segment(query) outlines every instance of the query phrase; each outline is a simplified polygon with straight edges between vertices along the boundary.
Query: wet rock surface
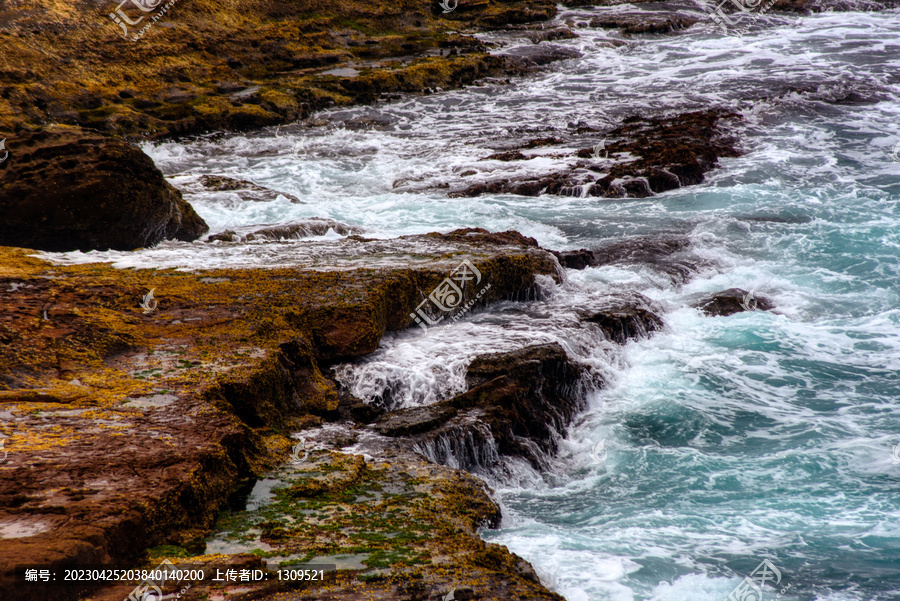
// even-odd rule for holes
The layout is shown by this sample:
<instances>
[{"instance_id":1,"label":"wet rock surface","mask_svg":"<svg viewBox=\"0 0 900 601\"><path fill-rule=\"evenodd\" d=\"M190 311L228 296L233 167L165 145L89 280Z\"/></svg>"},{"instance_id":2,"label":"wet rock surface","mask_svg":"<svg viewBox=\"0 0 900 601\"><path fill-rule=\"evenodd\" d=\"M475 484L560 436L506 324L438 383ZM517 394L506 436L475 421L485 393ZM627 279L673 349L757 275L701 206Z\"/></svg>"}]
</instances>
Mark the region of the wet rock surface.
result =
<instances>
[{"instance_id":1,"label":"wet rock surface","mask_svg":"<svg viewBox=\"0 0 900 601\"><path fill-rule=\"evenodd\" d=\"M323 369L337 361L347 361L374 351L385 331L409 327L423 291L432 290L465 257L493 284L483 303L521 295L540 273L555 277L557 266L550 254L527 244L521 234L466 230L416 239L417 261L381 268L339 269L212 269L200 271L116 270L104 265L52 266L17 249L0 248L0 303L5 309L0 322L0 410L5 414L0 431L9 457L0 466L0 525L8 535L0 546L0 592L16 591L20 599L59 599L58 589L46 597L40 588L24 589L13 577L17 568L140 566L148 547L175 545L187 556L198 554L220 511L246 494L253 481L283 459L293 443L282 434L349 414L366 421L378 417L339 393ZM439 513L456 534L445 539L426 536L414 544L416 573L425 574L434 590L463 581L499 597L559 599L541 587L526 564L501 548L483 543L474 532L477 523L496 523L497 508L468 477L421 461L369 467L350 456L334 465L351 478L386 469L373 491L390 489L421 475L425 480L390 498L391 506L415 513L422 485L451 500ZM352 599L366 592L371 598L410 599L422 594L390 580L367 583L345 575L341 588L330 582L302 593L309 599ZM329 530L317 522L286 534L272 525L263 529L264 538L307 550ZM388 538L373 549L372 569L404 569L384 558L413 544ZM294 501L344 494L330 484L307 484L291 493ZM363 495L358 503L382 517L383 497ZM361 238L353 243L363 256L368 242ZM441 252L423 256L426 242ZM332 540L330 549L358 543ZM157 290L152 304L145 297L149 288ZM426 511L416 518L433 524ZM516 408L514 395L504 410Z\"/></svg>"},{"instance_id":2,"label":"wet rock surface","mask_svg":"<svg viewBox=\"0 0 900 601\"><path fill-rule=\"evenodd\" d=\"M711 316L727 316L741 312L758 310L767 311L776 308L770 299L739 288L732 288L707 296L694 305L704 313Z\"/></svg>"},{"instance_id":3,"label":"wet rock surface","mask_svg":"<svg viewBox=\"0 0 900 601\"><path fill-rule=\"evenodd\" d=\"M323 236L331 232L341 235L361 234L363 229L333 220L321 218L313 218L305 220L284 223L267 227L249 226L228 230L209 236L206 241L232 242L269 241L275 241L285 239L299 239L317 236Z\"/></svg>"},{"instance_id":4,"label":"wet rock surface","mask_svg":"<svg viewBox=\"0 0 900 601\"><path fill-rule=\"evenodd\" d=\"M665 34L680 31L688 28L698 22L697 18L685 15L656 15L644 13L619 13L590 19L589 26L610 29L619 29L625 34Z\"/></svg>"},{"instance_id":5,"label":"wet rock surface","mask_svg":"<svg viewBox=\"0 0 900 601\"><path fill-rule=\"evenodd\" d=\"M709 110L656 118L632 117L624 119L619 126L603 134L603 139L589 148L584 148L573 154L568 169L553 174L534 177L490 178L449 192L449 197L468 197L504 193L533 196L546 194L568 196L592 196L608 198L642 198L704 181L704 173L716 167L719 158L740 156L736 140L727 133L727 122L741 117L728 111ZM524 154L520 151L530 147L526 144L519 149L512 149L490 156L485 159L509 161L529 160L539 155L534 153ZM579 143L578 137L566 141L572 145Z\"/></svg>"},{"instance_id":6,"label":"wet rock surface","mask_svg":"<svg viewBox=\"0 0 900 601\"><path fill-rule=\"evenodd\" d=\"M580 270L589 267L599 267L607 265L640 265L665 276L674 283L685 283L703 268L711 267L713 263L695 253L689 237L677 234L659 234L631 237L599 247L593 250L585 249L570 251L551 251L557 259L562 267Z\"/></svg>"},{"instance_id":7,"label":"wet rock surface","mask_svg":"<svg viewBox=\"0 0 900 601\"><path fill-rule=\"evenodd\" d=\"M374 427L383 435L408 438L406 442L435 461L469 469L490 467L501 455L523 457L539 470L545 466L547 456L556 452L558 443L574 416L584 408L585 368L570 360L559 343L528 346L516 351L478 356L471 362L466 374L467 392L430 406L402 409L385 414Z\"/></svg>"},{"instance_id":8,"label":"wet rock surface","mask_svg":"<svg viewBox=\"0 0 900 601\"><path fill-rule=\"evenodd\" d=\"M208 230L207 225L143 152L120 140L104 137L75 128L55 127L42 131L17 134L15 154L5 167L0 195L0 245L15 246L54 251L127 250L154 245L164 239L195 240Z\"/></svg>"},{"instance_id":9,"label":"wet rock surface","mask_svg":"<svg viewBox=\"0 0 900 601\"><path fill-rule=\"evenodd\" d=\"M692 252L690 237L674 234L662 234L660 235L638 236L611 243L593 251L592 265L597 266L621 264L630 265L641 265L666 276L674 283L684 283L691 279L700 269L709 266L709 261Z\"/></svg>"},{"instance_id":10,"label":"wet rock surface","mask_svg":"<svg viewBox=\"0 0 900 601\"><path fill-rule=\"evenodd\" d=\"M276 200L279 196L283 196L292 202L303 204L299 199L292 195L261 186L249 181L225 176L211 175L203 175L199 180L199 184L208 190L236 192L242 200L258 202L264 202Z\"/></svg>"},{"instance_id":11,"label":"wet rock surface","mask_svg":"<svg viewBox=\"0 0 900 601\"><path fill-rule=\"evenodd\" d=\"M663 328L664 323L652 301L643 295L633 294L607 300L608 306L585 317L583 321L595 324L602 330L608 339L620 344L624 344L628 341L646 337Z\"/></svg>"}]
</instances>

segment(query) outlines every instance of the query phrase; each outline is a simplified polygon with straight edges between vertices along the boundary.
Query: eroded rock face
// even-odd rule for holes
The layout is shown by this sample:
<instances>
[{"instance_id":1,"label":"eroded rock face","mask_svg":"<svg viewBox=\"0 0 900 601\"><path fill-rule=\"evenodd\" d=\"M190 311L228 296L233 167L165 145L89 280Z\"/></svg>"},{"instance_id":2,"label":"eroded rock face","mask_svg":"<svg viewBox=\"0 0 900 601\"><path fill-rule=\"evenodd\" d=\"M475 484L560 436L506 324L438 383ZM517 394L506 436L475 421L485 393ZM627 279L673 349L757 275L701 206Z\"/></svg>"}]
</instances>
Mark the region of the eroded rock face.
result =
<instances>
[{"instance_id":1,"label":"eroded rock face","mask_svg":"<svg viewBox=\"0 0 900 601\"><path fill-rule=\"evenodd\" d=\"M775 307L771 300L765 297L756 295L740 288L732 288L707 296L694 306L706 314L712 316L728 316L740 312L758 310L768 311Z\"/></svg>"},{"instance_id":2,"label":"eroded rock face","mask_svg":"<svg viewBox=\"0 0 900 601\"><path fill-rule=\"evenodd\" d=\"M54 127L41 131L17 133L15 139L15 152L3 174L3 185L0 189L0 245L21 247L52 251L127 250L154 245L164 239L193 241L208 230L207 224L169 183L147 155L121 140L103 137L74 128Z\"/></svg>"},{"instance_id":3,"label":"eroded rock face","mask_svg":"<svg viewBox=\"0 0 900 601\"><path fill-rule=\"evenodd\" d=\"M435 461L467 469L489 468L502 455L523 457L539 470L545 466L546 456L556 452L558 443L574 416L584 408L586 368L571 361L558 343L531 346L512 352L482 355L476 358L468 368L466 379L469 391L431 406L404 409L388 413L379 420L375 428L384 435L409 438L408 442Z\"/></svg>"},{"instance_id":4,"label":"eroded rock face","mask_svg":"<svg viewBox=\"0 0 900 601\"><path fill-rule=\"evenodd\" d=\"M330 230L340 235L362 234L363 229L329 219L321 218L311 218L268 227L250 226L228 230L209 236L206 241L235 242L245 242L262 240L275 241L285 239L298 239L316 236L323 236Z\"/></svg>"},{"instance_id":5,"label":"eroded rock face","mask_svg":"<svg viewBox=\"0 0 900 601\"><path fill-rule=\"evenodd\" d=\"M242 200L256 202L266 202L276 200L279 196L283 196L294 203L305 204L296 197L292 195L261 186L250 181L218 175L202 175L198 183L208 190L219 191L228 191L237 193Z\"/></svg>"},{"instance_id":6,"label":"eroded rock face","mask_svg":"<svg viewBox=\"0 0 900 601\"><path fill-rule=\"evenodd\" d=\"M625 34L665 34L686 29L699 21L695 18L685 15L652 15L637 12L635 13L621 13L592 19L589 23L590 27L597 27L609 29L619 29Z\"/></svg>"},{"instance_id":7,"label":"eroded rock face","mask_svg":"<svg viewBox=\"0 0 900 601\"><path fill-rule=\"evenodd\" d=\"M551 255L515 232L493 234L484 230L464 230L443 235L410 237L398 243L419 251L415 258L382 241L358 239L299 243L320 248L339 247L346 257L361 257L357 267L236 269L232 267L190 273L116 269L102 265L78 266L52 265L16 248L0 248L0 402L6 458L0 470L0 533L16 537L0 538L0 595L20 594L22 587L13 574L25 566L44 569L81 565L139 565L148 547L172 543L198 554L218 512L289 452L291 442L280 434L306 424L348 415L360 421L372 421L378 413L342 397L322 370L334 362L351 360L374 351L385 331L409 327L423 291L433 290L466 256L493 287L480 300L486 303L513 296L533 285L536 274L555 275L556 264ZM506 598L558 599L535 582L518 577L517 559L507 553L486 577L494 579L495 591L510 591ZM453 487L458 478L445 470L450 487L441 487L455 501L480 503L474 494ZM465 544L477 543L480 562L499 551L467 534ZM146 314L138 303L152 286L159 304ZM394 467L393 479L416 478L417 464ZM433 553L458 563L456 549L442 547ZM377 266L370 260L376 252L392 256L390 265ZM45 601L37 589L14 599ZM494 509L487 499L482 516L494 521ZM121 601L131 589L114 591ZM388 592L384 598L414 598Z\"/></svg>"},{"instance_id":8,"label":"eroded rock face","mask_svg":"<svg viewBox=\"0 0 900 601\"><path fill-rule=\"evenodd\" d=\"M688 236L668 234L630 237L607 245L593 251L593 259L591 265L596 266L619 264L645 266L668 277L674 283L683 283L688 281L703 267L710 263L691 251L691 241Z\"/></svg>"},{"instance_id":9,"label":"eroded rock face","mask_svg":"<svg viewBox=\"0 0 900 601\"><path fill-rule=\"evenodd\" d=\"M551 195L643 198L662 192L703 182L704 173L716 167L719 158L740 156L735 140L729 136L723 126L725 121L741 118L735 114L720 109L685 113L670 117L649 118L634 116L624 119L619 126L603 134L604 139L578 151L567 169L548 175L533 177L499 178L472 184L460 189L451 190L449 197L471 197L487 194L511 193L526 196ZM528 160L537 155L520 151L535 147L524 144L518 148L506 149L485 159L508 161ZM588 133L596 141L598 131L575 129L576 136L566 141L567 145L583 143L579 135Z\"/></svg>"},{"instance_id":10,"label":"eroded rock face","mask_svg":"<svg viewBox=\"0 0 900 601\"><path fill-rule=\"evenodd\" d=\"M664 322L654 309L652 301L646 297L637 293L633 293L625 297L611 299L609 306L586 317L584 321L596 324L602 329L607 338L622 345L630 340L646 337L664 327Z\"/></svg>"}]
</instances>

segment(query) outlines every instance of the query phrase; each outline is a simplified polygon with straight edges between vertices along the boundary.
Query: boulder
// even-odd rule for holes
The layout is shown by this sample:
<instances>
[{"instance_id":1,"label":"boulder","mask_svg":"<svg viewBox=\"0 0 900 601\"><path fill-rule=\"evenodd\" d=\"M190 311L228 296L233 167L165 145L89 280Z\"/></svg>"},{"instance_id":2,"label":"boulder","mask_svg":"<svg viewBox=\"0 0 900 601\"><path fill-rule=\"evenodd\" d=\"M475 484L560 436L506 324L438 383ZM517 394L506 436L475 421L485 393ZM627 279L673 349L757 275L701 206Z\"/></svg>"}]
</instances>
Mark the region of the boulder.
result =
<instances>
[{"instance_id":1,"label":"boulder","mask_svg":"<svg viewBox=\"0 0 900 601\"><path fill-rule=\"evenodd\" d=\"M693 306L710 316L726 316L745 311L762 310L767 311L773 309L775 306L770 299L739 288L733 288L715 293L704 298Z\"/></svg>"},{"instance_id":2,"label":"boulder","mask_svg":"<svg viewBox=\"0 0 900 601\"><path fill-rule=\"evenodd\" d=\"M561 251L549 251L556 256L561 266L572 269L582 270L589 266L593 265L595 260L594 253L587 249L579 249L581 250Z\"/></svg>"},{"instance_id":3,"label":"boulder","mask_svg":"<svg viewBox=\"0 0 900 601\"><path fill-rule=\"evenodd\" d=\"M75 128L53 127L41 131L21 132L9 137L7 144L15 150L3 174L3 185L0 189L0 245L30 248L51 251L130 250L154 245L164 239L195 240L208 230L208 226L173 186L169 184L150 158L138 149L119 139L104 137Z\"/></svg>"},{"instance_id":4,"label":"boulder","mask_svg":"<svg viewBox=\"0 0 900 601\"><path fill-rule=\"evenodd\" d=\"M623 344L630 340L647 337L653 332L661 330L664 325L663 320L651 309L652 301L642 295L636 293L629 296L613 300L608 307L584 317L584 321L597 324L608 338L616 343Z\"/></svg>"},{"instance_id":5,"label":"boulder","mask_svg":"<svg viewBox=\"0 0 900 601\"><path fill-rule=\"evenodd\" d=\"M692 242L689 237L681 235L663 234L631 237L607 245L593 251L592 266L598 266L614 264L639 265L645 266L665 275L675 284L685 283L704 266L710 263L689 250Z\"/></svg>"},{"instance_id":6,"label":"boulder","mask_svg":"<svg viewBox=\"0 0 900 601\"><path fill-rule=\"evenodd\" d=\"M559 441L574 417L585 405L585 368L569 359L562 347L556 343L529 346L512 352L489 354L476 357L467 369L466 381L470 390L450 399L425 407L408 408L387 413L374 428L383 435L411 438L407 441L432 460L465 469L487 468L501 455L523 457L537 469L546 468L546 457L557 451Z\"/></svg>"}]
</instances>

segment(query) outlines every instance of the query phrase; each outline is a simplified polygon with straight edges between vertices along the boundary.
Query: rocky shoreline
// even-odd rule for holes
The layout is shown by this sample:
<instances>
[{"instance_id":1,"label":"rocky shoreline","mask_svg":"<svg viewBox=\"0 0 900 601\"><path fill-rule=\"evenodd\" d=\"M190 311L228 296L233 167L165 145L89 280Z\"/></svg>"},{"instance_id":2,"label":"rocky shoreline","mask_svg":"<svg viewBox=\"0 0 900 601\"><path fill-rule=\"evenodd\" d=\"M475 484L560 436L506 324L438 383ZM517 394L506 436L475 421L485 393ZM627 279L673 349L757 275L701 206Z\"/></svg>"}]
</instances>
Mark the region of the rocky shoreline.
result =
<instances>
[{"instance_id":1,"label":"rocky shoreline","mask_svg":"<svg viewBox=\"0 0 900 601\"><path fill-rule=\"evenodd\" d=\"M538 277L560 278L556 256L515 232L460 231L385 242L353 237L331 243L342 258L331 270L292 269L118 270L105 265L63 266L48 264L19 249L3 249L0 294L5 311L0 325L3 429L8 457L0 467L1 586L21 599L76 598L77 588L25 587L22 568L58 570L84 565L103 567L137 566L150 548L156 563L163 557L212 572L237 564L262 569L258 555L198 556L221 511L241 505L255 482L270 475L293 447L294 455L288 486L276 495L277 516L247 518L237 527L266 558L318 563L336 555L357 557L359 565L339 570L322 583L255 583L253 598L332 599L436 599L455 589L459 598L560 599L542 586L526 564L501 547L480 541L477 528L499 524L499 509L482 483L458 469L487 470L503 456L521 457L540 470L582 405L585 386L603 386L555 344L478 357L468 368L468 392L426 408L389 410L356 400L333 379L329 367L373 352L385 332L411 327L422 294L437 287L463 260L482 273L480 306L500 300L534 298ZM609 340L620 343L663 328L660 309L644 298L620 296L599 312L584 316L585 327L597 327ZM404 244L429 245L434 252L393 268L351 268L353 257L398 257ZM195 581L184 599L200 599L229 590L226 585ZM113 585L93 592L90 598L110 600L126 596L131 589ZM146 290L153 285L158 292L153 309L147 313ZM304 438L302 459L290 434L298 430ZM470 286L460 303L475 298Z\"/></svg>"},{"instance_id":2,"label":"rocky shoreline","mask_svg":"<svg viewBox=\"0 0 900 601\"><path fill-rule=\"evenodd\" d=\"M466 391L428 407L406 409L365 404L339 385L332 368L375 352L384 333L431 324L435 314L416 316L425 297L466 261L485 279L478 289L464 288L460 304L480 310L494 302L536 298L541 277L560 281L568 268L638 262L677 282L687 281L702 262L679 235L629 239L603 248L555 253L518 233L468 229L386 241L367 239L360 228L325 220L215 232L202 245L266 243L336 231L346 239L318 243L314 259L287 269L119 270L103 264L65 266L35 258L33 250L136 249L168 239L199 241L209 227L133 142L265 127L305 119L319 110L521 75L573 54L551 42L577 36L578 23L542 28L557 12L556 4L541 0L468 2L447 15L437 5L346 2L300 11L293 2L232 3L226 12L209 0L176 5L137 42L123 40L104 3L76 13L55 1L17 5L0 13L0 40L9 56L0 76L0 133L11 152L0 168L0 433L5 445L0 477L0 593L12 599L124 599L136 586L85 581L71 586L25 583L23 569L154 567L164 560L203 571L204 580L160 587L182 599L537 599L558 600L523 559L479 537L479 529L498 526L501 510L477 474L516 456L540 471L583 406L584 390L604 383L555 344L479 356L467 369ZM487 174L449 196L569 194L640 198L700 182L719 159L741 154L728 126L738 116L713 109L663 117L634 115L609 132L576 129L569 139L527 140L484 161L521 161L571 145L578 163L569 171L516 182ZM665 329L665 310L642 296L620 294L582 320L615 345ZM336 564L320 582L211 582L218 570L262 570L274 579L280 561L296 566ZM677 14L649 22L631 13L587 23L586 27L616 27L625 35L677 33L692 22ZM695 302L709 316L775 308L772 302L736 288ZM206 189L237 190L249 201L265 202L280 194L247 181L207 175ZM539 50L500 54L471 32L489 30L524 36ZM267 497L266 509L243 508L265 479L286 485ZM791 0L775 5L780 10L819 10L814 2ZM212 532L225 533L222 553L204 554ZM603 147L578 142L597 133L607 137Z\"/></svg>"}]
</instances>

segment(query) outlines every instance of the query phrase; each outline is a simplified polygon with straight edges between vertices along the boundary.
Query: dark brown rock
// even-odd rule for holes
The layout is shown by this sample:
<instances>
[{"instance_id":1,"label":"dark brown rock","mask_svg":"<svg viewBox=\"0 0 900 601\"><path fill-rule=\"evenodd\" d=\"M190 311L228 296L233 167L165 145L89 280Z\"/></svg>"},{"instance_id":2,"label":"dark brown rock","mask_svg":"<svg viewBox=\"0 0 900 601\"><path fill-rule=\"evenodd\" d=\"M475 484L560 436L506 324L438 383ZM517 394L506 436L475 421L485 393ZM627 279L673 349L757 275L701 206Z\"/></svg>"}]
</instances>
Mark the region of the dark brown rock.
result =
<instances>
[{"instance_id":1,"label":"dark brown rock","mask_svg":"<svg viewBox=\"0 0 900 601\"><path fill-rule=\"evenodd\" d=\"M104 137L75 128L53 127L40 131L22 132L9 136L7 144L16 150L3 174L3 185L0 189L0 245L14 246L52 251L127 250L154 245L164 239L195 240L209 228L176 189L168 183L149 157L138 149L118 139Z\"/></svg>"},{"instance_id":2,"label":"dark brown rock","mask_svg":"<svg viewBox=\"0 0 900 601\"><path fill-rule=\"evenodd\" d=\"M299 239L314 236L324 236L330 229L340 235L347 235L363 233L362 229L329 219L319 218L308 219L259 229L259 226L250 226L233 230L228 230L209 236L206 241L237 242L259 241L263 240L276 241L284 239Z\"/></svg>"},{"instance_id":3,"label":"dark brown rock","mask_svg":"<svg viewBox=\"0 0 900 601\"><path fill-rule=\"evenodd\" d=\"M690 251L691 242L688 236L663 234L651 236L639 236L619 241L594 250L592 265L597 266L612 264L644 265L664 274L671 279L673 283L684 283L700 270L698 269L707 264L705 260Z\"/></svg>"},{"instance_id":4,"label":"dark brown rock","mask_svg":"<svg viewBox=\"0 0 900 601\"><path fill-rule=\"evenodd\" d=\"M613 198L645 198L661 192L700 183L704 180L704 173L716 167L719 158L739 156L736 141L727 134L721 122L741 117L725 110L706 110L666 117L648 118L634 116L627 118L617 127L607 132L601 146L597 145L595 131L590 128L576 128L576 132L592 133L593 146L576 151L575 158L584 160L575 162L568 168L560 172L536 177L502 178L470 185L449 191L449 197L474 197L479 195L504 193L531 196L546 194L581 197L585 192L590 196ZM506 161L525 160L533 157L521 153L520 149L533 148L546 144L532 145L532 141L489 157Z\"/></svg>"},{"instance_id":5,"label":"dark brown rock","mask_svg":"<svg viewBox=\"0 0 900 601\"><path fill-rule=\"evenodd\" d=\"M556 28L558 29L537 30L528 34L528 38L534 43L537 44L543 42L565 39L571 39L576 38L579 36L567 28Z\"/></svg>"},{"instance_id":6,"label":"dark brown rock","mask_svg":"<svg viewBox=\"0 0 900 601\"><path fill-rule=\"evenodd\" d=\"M578 270L582 270L589 266L593 265L595 260L594 253L586 249L566 251L551 251L557 258L563 267Z\"/></svg>"},{"instance_id":7,"label":"dark brown rock","mask_svg":"<svg viewBox=\"0 0 900 601\"><path fill-rule=\"evenodd\" d=\"M628 296L612 300L609 306L584 318L584 321L597 324L603 331L607 338L622 345L630 340L646 337L663 328L664 322L652 308L652 301L640 294L633 294Z\"/></svg>"},{"instance_id":8,"label":"dark brown rock","mask_svg":"<svg viewBox=\"0 0 900 601\"><path fill-rule=\"evenodd\" d=\"M512 230L501 232L491 232L482 228L462 228L464 229L455 230L446 234L433 233L425 235L449 241L470 243L475 244L506 245L539 247L537 241L533 238L527 237L516 231Z\"/></svg>"},{"instance_id":9,"label":"dark brown rock","mask_svg":"<svg viewBox=\"0 0 900 601\"><path fill-rule=\"evenodd\" d=\"M713 316L728 316L740 312L758 310L768 311L775 307L771 300L765 297L757 295L739 288L731 288L711 295L703 299L694 306L706 314Z\"/></svg>"},{"instance_id":10,"label":"dark brown rock","mask_svg":"<svg viewBox=\"0 0 900 601\"><path fill-rule=\"evenodd\" d=\"M208 190L223 191L232 191L238 193L242 200L248 201L261 202L276 200L280 194L295 203L305 204L295 196L258 185L250 181L217 175L205 175L200 178L199 183Z\"/></svg>"},{"instance_id":11,"label":"dark brown rock","mask_svg":"<svg viewBox=\"0 0 900 601\"><path fill-rule=\"evenodd\" d=\"M625 34L665 34L683 30L698 22L697 19L683 15L651 15L643 13L620 13L592 19L589 23L589 27L595 27L611 29L619 29Z\"/></svg>"},{"instance_id":12,"label":"dark brown rock","mask_svg":"<svg viewBox=\"0 0 900 601\"><path fill-rule=\"evenodd\" d=\"M414 436L409 442L436 461L456 461L462 468L489 467L499 454L523 457L538 469L545 467L547 455L555 453L560 439L576 414L584 408L586 368L571 361L558 343L528 346L516 351L478 356L468 368L466 379L469 390L465 393L430 406L403 409L386 414L377 428L380 433L391 436Z\"/></svg>"}]
</instances>

